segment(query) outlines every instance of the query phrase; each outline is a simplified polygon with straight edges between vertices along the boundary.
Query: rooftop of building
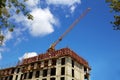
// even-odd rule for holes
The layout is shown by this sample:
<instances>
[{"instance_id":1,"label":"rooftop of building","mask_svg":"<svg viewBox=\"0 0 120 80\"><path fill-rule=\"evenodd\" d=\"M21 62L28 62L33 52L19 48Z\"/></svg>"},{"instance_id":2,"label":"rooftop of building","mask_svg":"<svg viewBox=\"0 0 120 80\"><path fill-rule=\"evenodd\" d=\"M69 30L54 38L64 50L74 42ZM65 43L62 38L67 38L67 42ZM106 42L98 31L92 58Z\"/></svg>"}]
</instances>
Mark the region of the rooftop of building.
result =
<instances>
[{"instance_id":1,"label":"rooftop of building","mask_svg":"<svg viewBox=\"0 0 120 80\"><path fill-rule=\"evenodd\" d=\"M80 56L77 55L74 51L69 48L63 48L61 49L49 52L43 53L45 54L40 54L37 56L25 59L23 59L23 61L18 65L23 65L27 64L38 61L42 60L46 60L52 58L57 58L65 56L69 56L79 63L83 65L84 65L84 66L89 68L89 65L87 61Z\"/></svg>"},{"instance_id":2,"label":"rooftop of building","mask_svg":"<svg viewBox=\"0 0 120 80\"><path fill-rule=\"evenodd\" d=\"M15 68L16 66L22 66L32 63L39 61L48 60L53 58L57 58L67 56L71 57L72 59L76 61L80 64L81 64L90 69L90 67L87 61L80 56L75 53L74 51L69 48L62 48L62 49L51 51L41 54L40 54L37 56L32 57L23 59L22 61L17 64L17 65L13 67L5 68L7 69L11 68Z\"/></svg>"}]
</instances>

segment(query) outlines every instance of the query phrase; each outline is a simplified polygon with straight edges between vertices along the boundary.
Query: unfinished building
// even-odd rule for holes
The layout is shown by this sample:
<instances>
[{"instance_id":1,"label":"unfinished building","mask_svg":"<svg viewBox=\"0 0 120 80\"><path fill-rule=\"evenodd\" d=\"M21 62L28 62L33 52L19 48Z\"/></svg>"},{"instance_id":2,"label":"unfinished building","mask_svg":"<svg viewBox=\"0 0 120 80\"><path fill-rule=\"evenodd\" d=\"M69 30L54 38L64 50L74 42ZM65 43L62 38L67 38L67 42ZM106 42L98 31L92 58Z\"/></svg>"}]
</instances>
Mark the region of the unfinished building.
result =
<instances>
[{"instance_id":1,"label":"unfinished building","mask_svg":"<svg viewBox=\"0 0 120 80\"><path fill-rule=\"evenodd\" d=\"M16 66L3 69L0 70L0 80L90 80L90 71L91 69L87 61L82 58L83 57L78 56L75 52L68 48L63 48L59 50L55 50L55 46L59 43L66 34L71 31L72 28L86 15L90 10L90 8L87 8L84 13L80 15L70 26L58 39L58 40L53 43L46 53L42 54L40 54L37 56L29 58L23 59L21 63L20 61Z\"/></svg>"},{"instance_id":2,"label":"unfinished building","mask_svg":"<svg viewBox=\"0 0 120 80\"><path fill-rule=\"evenodd\" d=\"M47 52L43 54L39 54L39 55L34 57L23 59L24 60L17 65L16 66L4 69L1 69L0 72L0 80L90 80L90 70L91 70L89 66L88 62L81 57L79 56L74 52L71 49L67 48L62 48L62 49L50 52Z\"/></svg>"}]
</instances>

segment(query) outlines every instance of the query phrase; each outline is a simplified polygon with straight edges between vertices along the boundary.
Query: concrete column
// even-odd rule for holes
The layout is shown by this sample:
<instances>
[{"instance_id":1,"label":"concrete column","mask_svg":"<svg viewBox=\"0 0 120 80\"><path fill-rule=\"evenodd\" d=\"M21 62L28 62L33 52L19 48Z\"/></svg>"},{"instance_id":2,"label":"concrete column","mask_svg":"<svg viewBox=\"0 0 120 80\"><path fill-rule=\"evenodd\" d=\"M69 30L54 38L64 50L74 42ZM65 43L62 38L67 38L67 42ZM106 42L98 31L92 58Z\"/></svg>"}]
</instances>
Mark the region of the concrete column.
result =
<instances>
[{"instance_id":1,"label":"concrete column","mask_svg":"<svg viewBox=\"0 0 120 80\"><path fill-rule=\"evenodd\" d=\"M72 66L72 61L71 57L67 57L66 60L67 58L66 63L66 64L70 66L71 68Z\"/></svg>"},{"instance_id":2,"label":"concrete column","mask_svg":"<svg viewBox=\"0 0 120 80\"><path fill-rule=\"evenodd\" d=\"M26 79L28 79L29 75L29 71L26 76Z\"/></svg>"},{"instance_id":3,"label":"concrete column","mask_svg":"<svg viewBox=\"0 0 120 80\"><path fill-rule=\"evenodd\" d=\"M61 72L61 59L58 58L56 62L56 80L60 80Z\"/></svg>"},{"instance_id":4,"label":"concrete column","mask_svg":"<svg viewBox=\"0 0 120 80\"><path fill-rule=\"evenodd\" d=\"M32 80L35 78L36 71L33 71Z\"/></svg>"},{"instance_id":5,"label":"concrete column","mask_svg":"<svg viewBox=\"0 0 120 80\"><path fill-rule=\"evenodd\" d=\"M41 65L41 67L44 67L44 62L42 60Z\"/></svg>"},{"instance_id":6,"label":"concrete column","mask_svg":"<svg viewBox=\"0 0 120 80\"><path fill-rule=\"evenodd\" d=\"M71 58L70 57L66 57L66 59L64 60L66 60L65 73L65 80L72 80L72 71Z\"/></svg>"},{"instance_id":7,"label":"concrete column","mask_svg":"<svg viewBox=\"0 0 120 80\"><path fill-rule=\"evenodd\" d=\"M43 74L43 70L40 70L40 79L38 80L42 80Z\"/></svg>"},{"instance_id":8,"label":"concrete column","mask_svg":"<svg viewBox=\"0 0 120 80\"><path fill-rule=\"evenodd\" d=\"M12 80L15 80L16 76L14 73L13 78Z\"/></svg>"},{"instance_id":9,"label":"concrete column","mask_svg":"<svg viewBox=\"0 0 120 80\"><path fill-rule=\"evenodd\" d=\"M38 63L35 63L34 65L34 69L37 69Z\"/></svg>"},{"instance_id":10,"label":"concrete column","mask_svg":"<svg viewBox=\"0 0 120 80\"><path fill-rule=\"evenodd\" d=\"M90 72L90 71L87 67L88 79L89 80L90 80L90 74L89 76Z\"/></svg>"},{"instance_id":11,"label":"concrete column","mask_svg":"<svg viewBox=\"0 0 120 80\"><path fill-rule=\"evenodd\" d=\"M47 76L50 76L51 69L49 68L48 67Z\"/></svg>"},{"instance_id":12,"label":"concrete column","mask_svg":"<svg viewBox=\"0 0 120 80\"><path fill-rule=\"evenodd\" d=\"M51 66L52 64L52 60L49 60L48 62L48 66Z\"/></svg>"},{"instance_id":13,"label":"concrete column","mask_svg":"<svg viewBox=\"0 0 120 80\"><path fill-rule=\"evenodd\" d=\"M20 72L18 75L18 79L16 80L20 80L21 74Z\"/></svg>"}]
</instances>

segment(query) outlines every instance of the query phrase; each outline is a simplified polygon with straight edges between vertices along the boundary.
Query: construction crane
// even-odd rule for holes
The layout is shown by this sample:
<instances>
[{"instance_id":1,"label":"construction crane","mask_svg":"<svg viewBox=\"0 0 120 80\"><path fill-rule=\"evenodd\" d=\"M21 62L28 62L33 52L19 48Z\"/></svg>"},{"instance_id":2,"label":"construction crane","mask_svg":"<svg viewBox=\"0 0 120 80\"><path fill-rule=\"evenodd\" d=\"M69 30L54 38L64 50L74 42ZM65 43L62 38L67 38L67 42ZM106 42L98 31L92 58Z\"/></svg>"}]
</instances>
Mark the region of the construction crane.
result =
<instances>
[{"instance_id":1,"label":"construction crane","mask_svg":"<svg viewBox=\"0 0 120 80\"><path fill-rule=\"evenodd\" d=\"M48 52L53 51L55 51L55 47L63 38L63 36L64 38L66 34L71 31L80 20L91 10L91 8L87 8L78 18L74 21L64 33L52 44L48 50Z\"/></svg>"}]
</instances>

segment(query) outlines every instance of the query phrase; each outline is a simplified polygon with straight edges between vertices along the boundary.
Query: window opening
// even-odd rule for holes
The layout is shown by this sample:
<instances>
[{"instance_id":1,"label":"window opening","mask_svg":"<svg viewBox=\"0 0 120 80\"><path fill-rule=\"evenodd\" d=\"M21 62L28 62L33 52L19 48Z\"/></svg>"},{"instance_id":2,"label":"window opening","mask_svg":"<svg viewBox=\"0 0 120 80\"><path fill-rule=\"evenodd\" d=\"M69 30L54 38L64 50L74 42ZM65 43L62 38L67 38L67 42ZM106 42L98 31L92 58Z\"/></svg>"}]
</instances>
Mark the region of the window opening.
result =
<instances>
[{"instance_id":1,"label":"window opening","mask_svg":"<svg viewBox=\"0 0 120 80\"><path fill-rule=\"evenodd\" d=\"M12 80L13 78L13 76L10 76L9 80Z\"/></svg>"},{"instance_id":2,"label":"window opening","mask_svg":"<svg viewBox=\"0 0 120 80\"><path fill-rule=\"evenodd\" d=\"M24 73L24 79L26 79L27 75L27 73Z\"/></svg>"},{"instance_id":3,"label":"window opening","mask_svg":"<svg viewBox=\"0 0 120 80\"><path fill-rule=\"evenodd\" d=\"M65 75L65 67L62 67L61 70L61 75Z\"/></svg>"},{"instance_id":4,"label":"window opening","mask_svg":"<svg viewBox=\"0 0 120 80\"><path fill-rule=\"evenodd\" d=\"M43 70L43 77L46 77L47 75L47 73L48 69L44 69L46 70Z\"/></svg>"},{"instance_id":5,"label":"window opening","mask_svg":"<svg viewBox=\"0 0 120 80\"><path fill-rule=\"evenodd\" d=\"M20 72L20 68L18 68L17 71L18 74Z\"/></svg>"},{"instance_id":6,"label":"window opening","mask_svg":"<svg viewBox=\"0 0 120 80\"><path fill-rule=\"evenodd\" d=\"M52 59L52 65L56 65L56 59Z\"/></svg>"},{"instance_id":7,"label":"window opening","mask_svg":"<svg viewBox=\"0 0 120 80\"><path fill-rule=\"evenodd\" d=\"M74 77L74 70L72 68L72 77Z\"/></svg>"},{"instance_id":8,"label":"window opening","mask_svg":"<svg viewBox=\"0 0 120 80\"><path fill-rule=\"evenodd\" d=\"M15 68L14 70L13 68L11 73L14 74Z\"/></svg>"},{"instance_id":9,"label":"window opening","mask_svg":"<svg viewBox=\"0 0 120 80\"><path fill-rule=\"evenodd\" d=\"M61 77L60 80L65 80L65 78L63 77Z\"/></svg>"},{"instance_id":10,"label":"window opening","mask_svg":"<svg viewBox=\"0 0 120 80\"><path fill-rule=\"evenodd\" d=\"M21 74L20 80L24 79L23 78L23 74Z\"/></svg>"},{"instance_id":11,"label":"window opening","mask_svg":"<svg viewBox=\"0 0 120 80\"><path fill-rule=\"evenodd\" d=\"M35 77L38 78L40 74L40 71L36 71Z\"/></svg>"},{"instance_id":12,"label":"window opening","mask_svg":"<svg viewBox=\"0 0 120 80\"><path fill-rule=\"evenodd\" d=\"M48 60L44 61L44 66L47 67L48 65Z\"/></svg>"},{"instance_id":13,"label":"window opening","mask_svg":"<svg viewBox=\"0 0 120 80\"><path fill-rule=\"evenodd\" d=\"M56 74L56 68L51 68L51 76L57 75Z\"/></svg>"},{"instance_id":14,"label":"window opening","mask_svg":"<svg viewBox=\"0 0 120 80\"><path fill-rule=\"evenodd\" d=\"M85 68L84 66L84 72L88 71L87 70L86 66Z\"/></svg>"},{"instance_id":15,"label":"window opening","mask_svg":"<svg viewBox=\"0 0 120 80\"><path fill-rule=\"evenodd\" d=\"M72 59L72 67L74 67L74 61Z\"/></svg>"},{"instance_id":16,"label":"window opening","mask_svg":"<svg viewBox=\"0 0 120 80\"><path fill-rule=\"evenodd\" d=\"M5 80L9 79L8 78L8 77L9 76L5 77Z\"/></svg>"},{"instance_id":17,"label":"window opening","mask_svg":"<svg viewBox=\"0 0 120 80\"><path fill-rule=\"evenodd\" d=\"M57 80L54 78L50 78L50 80Z\"/></svg>"},{"instance_id":18,"label":"window opening","mask_svg":"<svg viewBox=\"0 0 120 80\"><path fill-rule=\"evenodd\" d=\"M65 58L62 58L61 61L61 65L65 65Z\"/></svg>"},{"instance_id":19,"label":"window opening","mask_svg":"<svg viewBox=\"0 0 120 80\"><path fill-rule=\"evenodd\" d=\"M29 77L27 78L31 79L33 74L33 72L29 72Z\"/></svg>"},{"instance_id":20,"label":"window opening","mask_svg":"<svg viewBox=\"0 0 120 80\"><path fill-rule=\"evenodd\" d=\"M32 63L31 66L34 67L34 63Z\"/></svg>"}]
</instances>

